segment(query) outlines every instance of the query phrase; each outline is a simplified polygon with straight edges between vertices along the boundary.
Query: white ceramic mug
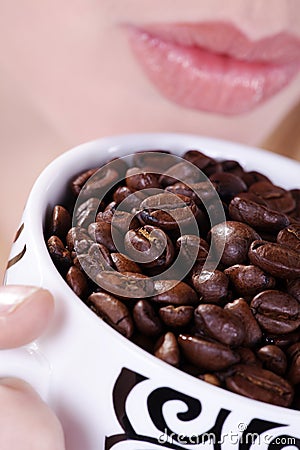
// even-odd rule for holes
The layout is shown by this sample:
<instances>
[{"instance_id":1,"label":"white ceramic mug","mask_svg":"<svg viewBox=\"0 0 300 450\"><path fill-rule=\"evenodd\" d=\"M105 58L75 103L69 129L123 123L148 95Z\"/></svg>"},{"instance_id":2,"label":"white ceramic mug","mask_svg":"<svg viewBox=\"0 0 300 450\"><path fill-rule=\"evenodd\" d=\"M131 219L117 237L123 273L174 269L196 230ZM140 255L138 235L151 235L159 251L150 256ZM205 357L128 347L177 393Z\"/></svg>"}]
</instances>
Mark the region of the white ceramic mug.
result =
<instances>
[{"instance_id":1,"label":"white ceramic mug","mask_svg":"<svg viewBox=\"0 0 300 450\"><path fill-rule=\"evenodd\" d=\"M292 444L289 448L300 448L300 412L263 403L239 396L199 380L170 366L142 350L112 329L91 311L74 293L58 273L47 251L43 231L47 214L60 200L66 187L66 181L81 171L99 165L111 158L146 149L166 149L180 155L189 149L198 149L216 158L238 160L246 170L257 170L269 176L274 183L287 188L299 187L300 163L258 149L223 141L191 135L175 134L138 134L105 138L82 145L62 155L49 165L36 181L28 200L16 239L13 245L6 275L6 284L32 284L47 288L55 295L56 305L55 318L46 334L31 345L19 349L2 351L0 361L0 376L14 375L25 379L33 385L54 410L62 422L65 431L67 450L77 450L128 449L133 450L170 448L175 449L212 449L217 450L280 449Z\"/></svg>"}]
</instances>

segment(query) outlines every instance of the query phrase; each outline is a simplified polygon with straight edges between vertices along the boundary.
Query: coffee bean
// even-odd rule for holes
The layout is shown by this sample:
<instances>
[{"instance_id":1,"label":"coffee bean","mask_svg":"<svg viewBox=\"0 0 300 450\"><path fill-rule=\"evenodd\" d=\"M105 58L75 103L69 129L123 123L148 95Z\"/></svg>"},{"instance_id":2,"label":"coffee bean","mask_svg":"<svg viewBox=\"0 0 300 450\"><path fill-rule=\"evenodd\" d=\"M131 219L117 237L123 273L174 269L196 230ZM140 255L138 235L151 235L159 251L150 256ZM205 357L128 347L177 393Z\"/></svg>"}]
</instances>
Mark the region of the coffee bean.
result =
<instances>
[{"instance_id":1,"label":"coffee bean","mask_svg":"<svg viewBox=\"0 0 300 450\"><path fill-rule=\"evenodd\" d=\"M177 239L176 244L177 249L181 250L182 259L185 264L189 264L193 261L198 261L205 262L208 255L209 247L206 241L198 236L194 235L183 235Z\"/></svg>"},{"instance_id":2,"label":"coffee bean","mask_svg":"<svg viewBox=\"0 0 300 450\"><path fill-rule=\"evenodd\" d=\"M138 265L138 264L133 261L125 256L124 254L120 253L111 253L111 255L110 256L118 272L131 272L142 273L141 269Z\"/></svg>"},{"instance_id":3,"label":"coffee bean","mask_svg":"<svg viewBox=\"0 0 300 450\"><path fill-rule=\"evenodd\" d=\"M256 171L250 171L248 172L244 172L241 177L248 187L252 186L251 185L260 181L264 181L269 182L271 183L270 179L261 173Z\"/></svg>"},{"instance_id":4,"label":"coffee bean","mask_svg":"<svg viewBox=\"0 0 300 450\"><path fill-rule=\"evenodd\" d=\"M285 246L261 240L253 241L250 246L248 255L251 262L270 274L275 277L292 279L300 277L300 260L298 252Z\"/></svg>"},{"instance_id":5,"label":"coffee bean","mask_svg":"<svg viewBox=\"0 0 300 450\"><path fill-rule=\"evenodd\" d=\"M50 234L58 236L60 239L64 240L68 232L68 231L71 227L71 216L67 209L60 205L56 205L53 210L52 217L51 229Z\"/></svg>"},{"instance_id":6,"label":"coffee bean","mask_svg":"<svg viewBox=\"0 0 300 450\"><path fill-rule=\"evenodd\" d=\"M112 234L112 229L111 224L104 221L100 222L99 220L98 222L94 222L90 224L88 228L88 232L91 238L98 243L103 245L107 247L110 252L116 252L117 250ZM121 240L121 237L119 237L119 240Z\"/></svg>"},{"instance_id":7,"label":"coffee bean","mask_svg":"<svg viewBox=\"0 0 300 450\"><path fill-rule=\"evenodd\" d=\"M178 342L183 354L188 361L194 365L205 370L214 371L223 370L234 364L238 363L240 358L238 353L234 352L230 347L218 342L211 342L199 337L186 334L180 334L178 338Z\"/></svg>"},{"instance_id":8,"label":"coffee bean","mask_svg":"<svg viewBox=\"0 0 300 450\"><path fill-rule=\"evenodd\" d=\"M215 386L221 387L221 382L219 378L216 375L208 373L206 373L198 376L198 378L206 382Z\"/></svg>"},{"instance_id":9,"label":"coffee bean","mask_svg":"<svg viewBox=\"0 0 300 450\"><path fill-rule=\"evenodd\" d=\"M81 298L84 298L87 292L88 284L86 275L78 268L74 266L71 266L66 275L66 280L69 285L76 295Z\"/></svg>"},{"instance_id":10,"label":"coffee bean","mask_svg":"<svg viewBox=\"0 0 300 450\"><path fill-rule=\"evenodd\" d=\"M293 400L294 391L291 385L286 380L270 371L253 366L240 364L234 367L234 374L226 378L226 387L233 392L261 401L285 407L290 406Z\"/></svg>"},{"instance_id":11,"label":"coffee bean","mask_svg":"<svg viewBox=\"0 0 300 450\"><path fill-rule=\"evenodd\" d=\"M153 280L145 275L139 273L127 272L122 272L122 273L106 270L100 270L95 277L95 281L106 291L111 292L112 288L114 289L114 294L119 297L129 299L142 298L151 296L154 292L154 287Z\"/></svg>"},{"instance_id":12,"label":"coffee bean","mask_svg":"<svg viewBox=\"0 0 300 450\"><path fill-rule=\"evenodd\" d=\"M231 201L231 199L241 192L247 191L247 187L243 180L237 176L231 173L227 172L220 172L214 174L210 176L210 180L213 184L215 188L221 199L227 203Z\"/></svg>"},{"instance_id":13,"label":"coffee bean","mask_svg":"<svg viewBox=\"0 0 300 450\"><path fill-rule=\"evenodd\" d=\"M72 227L68 232L66 238L66 240L67 246L70 252L74 251L77 252L86 252L92 243L93 242L90 237L85 228L79 227Z\"/></svg>"},{"instance_id":14,"label":"coffee bean","mask_svg":"<svg viewBox=\"0 0 300 450\"><path fill-rule=\"evenodd\" d=\"M247 347L253 347L257 345L261 341L262 337L262 333L260 328L247 303L244 299L240 298L231 303L227 303L224 310L230 312L232 316L234 316L242 327L244 331L244 338L241 344Z\"/></svg>"},{"instance_id":15,"label":"coffee bean","mask_svg":"<svg viewBox=\"0 0 300 450\"><path fill-rule=\"evenodd\" d=\"M117 169L111 165L104 166L98 169L92 169L79 175L72 183L72 188L75 195L80 195L81 199L87 199L94 197L98 198L102 196L109 191L111 187L113 187L118 179L119 175Z\"/></svg>"},{"instance_id":16,"label":"coffee bean","mask_svg":"<svg viewBox=\"0 0 300 450\"><path fill-rule=\"evenodd\" d=\"M135 305L133 309L133 316L134 322L138 330L143 334L147 336L158 337L162 332L163 327L161 321L159 317L156 313L152 305L149 301L143 299L138 301Z\"/></svg>"},{"instance_id":17,"label":"coffee bean","mask_svg":"<svg viewBox=\"0 0 300 450\"><path fill-rule=\"evenodd\" d=\"M300 253L300 223L299 225L295 224L291 224L286 228L280 231L277 236L277 241L279 244L284 245Z\"/></svg>"},{"instance_id":18,"label":"coffee bean","mask_svg":"<svg viewBox=\"0 0 300 450\"><path fill-rule=\"evenodd\" d=\"M208 336L224 344L236 347L240 345L244 342L245 336L243 325L242 323L235 315L231 314L230 310L226 310L219 306L206 304L200 304L195 310L195 323L197 331L205 336Z\"/></svg>"},{"instance_id":19,"label":"coffee bean","mask_svg":"<svg viewBox=\"0 0 300 450\"><path fill-rule=\"evenodd\" d=\"M271 209L285 213L291 212L295 207L295 201L292 196L290 192L278 186L273 185L271 182L264 181L260 181L251 185L248 191L255 193L257 196L262 197L267 204Z\"/></svg>"},{"instance_id":20,"label":"coffee bean","mask_svg":"<svg viewBox=\"0 0 300 450\"><path fill-rule=\"evenodd\" d=\"M257 355L262 362L265 368L279 375L284 375L287 367L287 360L285 354L282 349L275 345L267 345L262 347L257 351Z\"/></svg>"},{"instance_id":21,"label":"coffee bean","mask_svg":"<svg viewBox=\"0 0 300 450\"><path fill-rule=\"evenodd\" d=\"M275 287L276 282L275 278L268 274L258 267L253 265L244 265L238 264L228 268L224 270L224 274L228 277L238 295L247 296L253 296L262 291L262 290L271 289Z\"/></svg>"},{"instance_id":22,"label":"coffee bean","mask_svg":"<svg viewBox=\"0 0 300 450\"><path fill-rule=\"evenodd\" d=\"M47 244L48 250L52 259L56 265L60 266L63 269L69 268L72 262L71 257L69 250L67 250L62 242L59 237L55 236L52 236L48 239Z\"/></svg>"},{"instance_id":23,"label":"coffee bean","mask_svg":"<svg viewBox=\"0 0 300 450\"><path fill-rule=\"evenodd\" d=\"M90 198L80 205L76 210L75 216L76 222L76 226L81 227L88 227L89 224L95 221L97 211L100 206L99 200L96 198Z\"/></svg>"},{"instance_id":24,"label":"coffee bean","mask_svg":"<svg viewBox=\"0 0 300 450\"><path fill-rule=\"evenodd\" d=\"M93 293L88 297L88 301L92 304L92 308L95 312L112 326L119 332L128 338L132 336L134 328L132 319L129 312L128 308L120 301L116 298L106 293Z\"/></svg>"},{"instance_id":25,"label":"coffee bean","mask_svg":"<svg viewBox=\"0 0 300 450\"><path fill-rule=\"evenodd\" d=\"M155 346L155 350L154 352L155 356L171 365L178 367L180 360L180 354L179 349L175 335L171 332L168 332L162 336L157 342Z\"/></svg>"},{"instance_id":26,"label":"coffee bean","mask_svg":"<svg viewBox=\"0 0 300 450\"><path fill-rule=\"evenodd\" d=\"M226 275L222 272L218 270L215 270L211 272L203 270L199 273L195 272L192 276L192 283L194 288L200 296L200 302L221 304L227 299L228 295L228 287L229 281Z\"/></svg>"},{"instance_id":27,"label":"coffee bean","mask_svg":"<svg viewBox=\"0 0 300 450\"><path fill-rule=\"evenodd\" d=\"M252 227L259 230L266 230L271 231L275 233L285 227L289 224L289 218L284 214L275 210L273 210L266 206L257 203L251 200L241 197L237 196L229 203L229 211L230 217L234 220L246 223Z\"/></svg>"},{"instance_id":28,"label":"coffee bean","mask_svg":"<svg viewBox=\"0 0 300 450\"><path fill-rule=\"evenodd\" d=\"M125 251L128 256L134 260L140 263L141 267L148 269L155 269L162 271L170 266L174 257L174 247L171 240L164 231L157 227L146 225L135 230L129 230L126 234L124 240Z\"/></svg>"},{"instance_id":29,"label":"coffee bean","mask_svg":"<svg viewBox=\"0 0 300 450\"><path fill-rule=\"evenodd\" d=\"M251 302L251 308L256 319L263 329L270 333L283 334L289 333L296 330L300 324L300 305L295 299L286 293L276 290L267 290L269 291L264 291L256 295Z\"/></svg>"},{"instance_id":30,"label":"coffee bean","mask_svg":"<svg viewBox=\"0 0 300 450\"><path fill-rule=\"evenodd\" d=\"M154 173L144 172L139 168L134 167L127 170L126 175L126 184L129 189L133 192L145 189L160 188L160 184L158 180L159 176Z\"/></svg>"},{"instance_id":31,"label":"coffee bean","mask_svg":"<svg viewBox=\"0 0 300 450\"><path fill-rule=\"evenodd\" d=\"M174 305L169 305L159 308L159 315L162 320L164 324L172 328L183 328L187 326L191 321L193 317L194 313L194 307L186 305L180 306L175 307Z\"/></svg>"},{"instance_id":32,"label":"coffee bean","mask_svg":"<svg viewBox=\"0 0 300 450\"><path fill-rule=\"evenodd\" d=\"M159 183L164 187L173 184L177 182L181 182L189 184L190 183L195 183L199 181L201 174L198 168L187 162L179 162L168 169L164 174L160 175L159 179Z\"/></svg>"},{"instance_id":33,"label":"coffee bean","mask_svg":"<svg viewBox=\"0 0 300 450\"><path fill-rule=\"evenodd\" d=\"M191 198L180 195L176 195L166 192L150 196L141 202L140 209L139 218L146 224L157 226L164 230L175 230L179 228L183 231L194 224L194 229L197 226L195 220L200 213L198 207Z\"/></svg>"},{"instance_id":34,"label":"coffee bean","mask_svg":"<svg viewBox=\"0 0 300 450\"><path fill-rule=\"evenodd\" d=\"M211 239L211 244L215 250L216 253L221 255L221 263L227 266L231 266L235 264L242 264L247 260L249 247L253 241L260 239L260 237L254 229L244 223L235 221L226 221L213 226L210 233Z\"/></svg>"},{"instance_id":35,"label":"coffee bean","mask_svg":"<svg viewBox=\"0 0 300 450\"><path fill-rule=\"evenodd\" d=\"M179 282L176 280L156 280L155 283L155 288L159 293L151 298L153 302L163 305L164 304L170 305L169 304L178 306L183 305L193 305L198 303L198 298L196 292L187 284L183 282Z\"/></svg>"}]
</instances>

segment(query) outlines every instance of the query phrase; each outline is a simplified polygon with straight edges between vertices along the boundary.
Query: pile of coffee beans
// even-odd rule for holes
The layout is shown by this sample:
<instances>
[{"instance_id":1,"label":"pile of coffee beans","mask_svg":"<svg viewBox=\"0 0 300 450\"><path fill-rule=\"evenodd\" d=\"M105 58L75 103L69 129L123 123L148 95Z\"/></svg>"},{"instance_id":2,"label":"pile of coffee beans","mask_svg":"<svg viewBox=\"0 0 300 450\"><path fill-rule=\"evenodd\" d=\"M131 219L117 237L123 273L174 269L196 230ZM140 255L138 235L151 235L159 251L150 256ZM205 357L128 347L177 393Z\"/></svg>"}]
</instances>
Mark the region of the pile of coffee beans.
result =
<instances>
[{"instance_id":1,"label":"pile of coffee beans","mask_svg":"<svg viewBox=\"0 0 300 450\"><path fill-rule=\"evenodd\" d=\"M287 190L272 183L270 179L259 172L244 170L238 162L230 160L218 161L197 150L191 150L184 153L180 160L167 151L137 152L128 163L122 159L115 159L100 172L95 167L77 175L71 180L65 203L55 206L47 222L46 237L49 252L55 265L68 284L89 308L124 336L162 360L200 379L248 397L277 405L300 409L300 189ZM212 193L211 184L217 193L224 213L224 220L213 224L210 218L216 205ZM205 265L211 250L215 267ZM180 269L172 268L180 252L181 258Z\"/></svg>"}]
</instances>

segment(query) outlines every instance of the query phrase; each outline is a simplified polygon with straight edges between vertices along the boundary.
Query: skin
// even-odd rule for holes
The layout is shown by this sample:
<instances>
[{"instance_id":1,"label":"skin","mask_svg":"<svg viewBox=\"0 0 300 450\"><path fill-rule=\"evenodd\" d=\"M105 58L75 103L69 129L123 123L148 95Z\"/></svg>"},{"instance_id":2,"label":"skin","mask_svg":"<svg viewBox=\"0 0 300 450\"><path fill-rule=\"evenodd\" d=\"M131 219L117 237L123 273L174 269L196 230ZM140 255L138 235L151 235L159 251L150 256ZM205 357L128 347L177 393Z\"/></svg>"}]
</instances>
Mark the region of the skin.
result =
<instances>
[{"instance_id":1,"label":"skin","mask_svg":"<svg viewBox=\"0 0 300 450\"><path fill-rule=\"evenodd\" d=\"M53 0L16 2L9 0L0 0L0 35L1 157L2 171L0 186L2 210L7 212L2 218L0 232L2 268L7 257L9 247L32 183L42 168L63 151L78 143L111 134L133 132L169 131L190 132L235 140L251 144L258 144L267 137L277 124L300 99L300 74L281 92L253 111L232 118L182 108L162 97L144 75L133 56L121 25L128 22L137 25L158 21L168 23L218 20L229 21L240 28L249 38L256 40L279 32L288 30L300 38L300 13L298 0L277 0L271 3L264 0L226 0L211 0L207 1L191 0L91 0L87 2L76 0ZM30 388L22 382L2 380L0 388L0 424L0 448L60 449L64 448L60 425L50 411ZM44 324L50 319L49 308L42 309L33 301L27 300L23 305L25 316L17 308L8 319L0 321L0 346L3 348L23 344L34 337L27 335L28 330L32 331L33 308L45 319ZM13 437L14 425L25 418L27 426L20 427L20 433ZM12 331L14 326L20 331L17 341ZM3 406L11 408L11 415L7 417ZM39 424L46 433L42 439ZM32 434L32 422L36 425ZM11 439L21 439L12 443Z\"/></svg>"}]
</instances>

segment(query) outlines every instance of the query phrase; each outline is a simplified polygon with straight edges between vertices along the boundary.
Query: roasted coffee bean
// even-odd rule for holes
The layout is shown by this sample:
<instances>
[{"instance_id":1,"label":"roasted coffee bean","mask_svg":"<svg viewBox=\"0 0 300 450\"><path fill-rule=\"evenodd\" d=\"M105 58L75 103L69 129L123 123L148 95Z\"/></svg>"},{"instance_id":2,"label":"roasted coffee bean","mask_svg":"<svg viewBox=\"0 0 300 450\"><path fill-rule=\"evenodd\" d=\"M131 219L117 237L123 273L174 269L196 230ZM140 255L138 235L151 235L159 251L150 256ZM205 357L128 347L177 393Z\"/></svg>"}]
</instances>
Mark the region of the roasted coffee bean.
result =
<instances>
[{"instance_id":1,"label":"roasted coffee bean","mask_svg":"<svg viewBox=\"0 0 300 450\"><path fill-rule=\"evenodd\" d=\"M287 282L287 293L294 297L299 303L300 305L300 278L296 278L298 279L291 280Z\"/></svg>"},{"instance_id":2,"label":"roasted coffee bean","mask_svg":"<svg viewBox=\"0 0 300 450\"><path fill-rule=\"evenodd\" d=\"M201 202L201 198L199 198L196 191L192 189L192 187L180 182L178 182L165 188L165 191L174 195L184 196L189 198L198 205L199 205L203 202Z\"/></svg>"},{"instance_id":3,"label":"roasted coffee bean","mask_svg":"<svg viewBox=\"0 0 300 450\"><path fill-rule=\"evenodd\" d=\"M275 277L292 279L300 277L300 263L299 252L282 245L261 240L258 240L251 243L249 250L248 255L251 262L270 274Z\"/></svg>"},{"instance_id":4,"label":"roasted coffee bean","mask_svg":"<svg viewBox=\"0 0 300 450\"><path fill-rule=\"evenodd\" d=\"M108 269L113 266L111 256L108 250L104 245L96 243L93 243L89 248L88 252L89 256L98 260L102 262L104 268L105 267Z\"/></svg>"},{"instance_id":5,"label":"roasted coffee bean","mask_svg":"<svg viewBox=\"0 0 300 450\"><path fill-rule=\"evenodd\" d=\"M145 275L139 273L127 272L117 272L106 270L102 270L96 275L96 280L97 284L101 286L105 290L109 292L113 291L115 296L122 298L130 299L143 298L151 296L154 292L154 285L153 280Z\"/></svg>"},{"instance_id":6,"label":"roasted coffee bean","mask_svg":"<svg viewBox=\"0 0 300 450\"><path fill-rule=\"evenodd\" d=\"M99 200L96 198L90 198L80 205L76 210L75 216L76 222L75 221L76 226L81 227L88 227L89 224L95 221L97 211L100 206Z\"/></svg>"},{"instance_id":7,"label":"roasted coffee bean","mask_svg":"<svg viewBox=\"0 0 300 450\"><path fill-rule=\"evenodd\" d=\"M98 168L94 168L81 173L72 181L71 185L71 189L74 195L77 196L79 195L83 187L88 180L97 172Z\"/></svg>"},{"instance_id":8,"label":"roasted coffee bean","mask_svg":"<svg viewBox=\"0 0 300 450\"><path fill-rule=\"evenodd\" d=\"M126 211L132 213L134 213L139 210L141 201L145 199L145 195L144 193L139 191L135 191L134 193L126 186L119 186L116 190L113 195L113 199L118 205L121 204L120 207L122 211Z\"/></svg>"},{"instance_id":9,"label":"roasted coffee bean","mask_svg":"<svg viewBox=\"0 0 300 450\"><path fill-rule=\"evenodd\" d=\"M238 320L244 331L244 338L241 344L247 347L253 347L257 345L261 341L262 337L262 332L247 303L244 299L240 298L241 299L237 299L231 303L227 303L224 309L226 311L228 311Z\"/></svg>"},{"instance_id":10,"label":"roasted coffee bean","mask_svg":"<svg viewBox=\"0 0 300 450\"><path fill-rule=\"evenodd\" d=\"M162 305L165 304L169 305L169 304L178 306L183 305L193 305L198 303L198 298L196 293L189 285L184 282L179 282L176 280L158 280L154 282L155 290L160 293L152 297L152 301L153 301Z\"/></svg>"},{"instance_id":11,"label":"roasted coffee bean","mask_svg":"<svg viewBox=\"0 0 300 450\"><path fill-rule=\"evenodd\" d=\"M111 253L111 255L110 256L118 272L131 272L142 273L142 271L138 264L133 261L123 254L121 253Z\"/></svg>"},{"instance_id":12,"label":"roasted coffee bean","mask_svg":"<svg viewBox=\"0 0 300 450\"><path fill-rule=\"evenodd\" d=\"M185 264L189 264L193 261L199 261L203 262L207 259L209 248L208 243L202 238L198 236L194 235L183 235L177 239L176 244L177 249L180 250L182 260Z\"/></svg>"},{"instance_id":13,"label":"roasted coffee bean","mask_svg":"<svg viewBox=\"0 0 300 450\"><path fill-rule=\"evenodd\" d=\"M197 377L200 379L206 382L215 386L221 387L221 382L219 378L216 375L208 373L204 373L206 374L201 374Z\"/></svg>"},{"instance_id":14,"label":"roasted coffee bean","mask_svg":"<svg viewBox=\"0 0 300 450\"><path fill-rule=\"evenodd\" d=\"M250 171L248 172L244 172L241 177L248 187L252 186L251 185L260 181L264 181L269 182L271 183L270 179L261 173L256 171Z\"/></svg>"},{"instance_id":15,"label":"roasted coffee bean","mask_svg":"<svg viewBox=\"0 0 300 450\"><path fill-rule=\"evenodd\" d=\"M290 347L288 348L287 353L291 361L291 363L288 374L288 378L290 382L294 385L295 385L300 383L300 342L297 342Z\"/></svg>"},{"instance_id":16,"label":"roasted coffee bean","mask_svg":"<svg viewBox=\"0 0 300 450\"><path fill-rule=\"evenodd\" d=\"M234 364L238 363L240 358L237 352L233 351L230 347L218 342L211 342L205 339L199 337L186 334L180 334L178 338L178 342L182 352L185 357L189 362L198 367L206 370L213 371L223 370Z\"/></svg>"},{"instance_id":17,"label":"roasted coffee bean","mask_svg":"<svg viewBox=\"0 0 300 450\"><path fill-rule=\"evenodd\" d=\"M256 319L263 329L270 333L283 334L289 333L296 330L300 324L300 305L293 297L286 293L276 290L267 290L269 291L264 291L256 295L251 302L251 308Z\"/></svg>"},{"instance_id":18,"label":"roasted coffee bean","mask_svg":"<svg viewBox=\"0 0 300 450\"><path fill-rule=\"evenodd\" d=\"M66 249L63 243L58 236L52 236L48 239L47 244L48 250L52 259L56 265L60 268L65 269L69 267L71 265L72 261L71 256L69 250Z\"/></svg>"},{"instance_id":19,"label":"roasted coffee bean","mask_svg":"<svg viewBox=\"0 0 300 450\"><path fill-rule=\"evenodd\" d=\"M183 159L187 160L188 161L197 167L201 170L205 169L206 167L210 165L213 160L214 163L214 160L210 157L197 150L189 150L183 154Z\"/></svg>"},{"instance_id":20,"label":"roasted coffee bean","mask_svg":"<svg viewBox=\"0 0 300 450\"><path fill-rule=\"evenodd\" d=\"M228 172L237 176L240 177L244 174L244 171L242 167L238 161L232 160L225 160L221 162L222 168L224 172Z\"/></svg>"},{"instance_id":21,"label":"roasted coffee bean","mask_svg":"<svg viewBox=\"0 0 300 450\"><path fill-rule=\"evenodd\" d=\"M263 367L279 375L283 375L286 371L287 365L287 361L286 356L282 349L275 345L267 345L262 347L257 351L257 355L263 363Z\"/></svg>"},{"instance_id":22,"label":"roasted coffee bean","mask_svg":"<svg viewBox=\"0 0 300 450\"><path fill-rule=\"evenodd\" d=\"M99 198L108 192L110 188L114 186L117 181L119 177L118 171L116 169L113 164L104 166L98 169L92 169L83 173L76 178L72 183L72 188L75 195L79 195L83 199L88 199L93 197L97 197Z\"/></svg>"},{"instance_id":23,"label":"roasted coffee bean","mask_svg":"<svg viewBox=\"0 0 300 450\"><path fill-rule=\"evenodd\" d=\"M180 353L177 341L175 335L171 332L167 332L158 340L155 346L155 350L154 352L155 356L173 366L178 367L180 360Z\"/></svg>"},{"instance_id":24,"label":"roasted coffee bean","mask_svg":"<svg viewBox=\"0 0 300 450\"><path fill-rule=\"evenodd\" d=\"M176 195L166 192L150 196L141 202L140 206L141 210L138 217L146 224L157 226L164 230L175 230L179 228L182 230L190 226L194 222L194 228L196 229L197 225L195 219L200 213L196 204L188 197L180 195Z\"/></svg>"},{"instance_id":25,"label":"roasted coffee bean","mask_svg":"<svg viewBox=\"0 0 300 450\"><path fill-rule=\"evenodd\" d=\"M192 276L192 282L193 286L199 295L201 303L213 303L220 304L224 303L228 296L228 288L229 280L226 275L222 272L218 270L210 271L203 270L199 273L195 272Z\"/></svg>"},{"instance_id":26,"label":"roasted coffee bean","mask_svg":"<svg viewBox=\"0 0 300 450\"><path fill-rule=\"evenodd\" d=\"M222 200L227 203L231 201L233 197L234 197L238 194L247 190L247 187L243 180L237 176L231 173L227 172L220 172L214 174L210 176L210 180L213 184L217 192Z\"/></svg>"},{"instance_id":27,"label":"roasted coffee bean","mask_svg":"<svg viewBox=\"0 0 300 450\"><path fill-rule=\"evenodd\" d=\"M128 338L132 336L134 329L133 322L129 311L127 307L119 300L111 295L104 293L93 293L88 297L88 301L92 305L92 309L119 332Z\"/></svg>"},{"instance_id":28,"label":"roasted coffee bean","mask_svg":"<svg viewBox=\"0 0 300 450\"><path fill-rule=\"evenodd\" d=\"M161 271L164 270L170 266L173 260L175 252L174 251L174 247L171 240L165 232L159 228L148 225L146 225L135 230L129 230L126 234L124 240L125 251L127 255L135 261L139 262L142 267L149 269L157 268Z\"/></svg>"},{"instance_id":29,"label":"roasted coffee bean","mask_svg":"<svg viewBox=\"0 0 300 450\"><path fill-rule=\"evenodd\" d=\"M240 364L234 367L234 374L226 378L226 385L228 389L236 393L261 401L277 405L286 407L290 406L293 400L294 392L292 386L286 380L270 371L253 366Z\"/></svg>"},{"instance_id":30,"label":"roasted coffee bean","mask_svg":"<svg viewBox=\"0 0 300 450\"><path fill-rule=\"evenodd\" d=\"M299 252L300 254L300 223L299 225L295 224L291 224L286 228L280 231L277 236L277 242Z\"/></svg>"},{"instance_id":31,"label":"roasted coffee bean","mask_svg":"<svg viewBox=\"0 0 300 450\"><path fill-rule=\"evenodd\" d=\"M149 150L136 152L133 156L133 165L140 168L146 168L149 172L152 169L160 173L178 162L178 158L170 153L169 151L165 150L160 150L154 149L156 150Z\"/></svg>"},{"instance_id":32,"label":"roasted coffee bean","mask_svg":"<svg viewBox=\"0 0 300 450\"><path fill-rule=\"evenodd\" d=\"M84 298L87 292L88 284L86 275L80 269L75 266L71 266L67 273L66 278L66 280L69 285L76 295L81 298Z\"/></svg>"},{"instance_id":33,"label":"roasted coffee bean","mask_svg":"<svg viewBox=\"0 0 300 450\"><path fill-rule=\"evenodd\" d=\"M98 221L99 222L94 222L90 224L88 228L88 232L91 238L98 243L106 246L110 252L116 252L117 250L112 234L112 229L111 224L103 221L102 222ZM117 230L115 230L114 238L115 237L117 233L118 238L118 241L122 241Z\"/></svg>"},{"instance_id":34,"label":"roasted coffee bean","mask_svg":"<svg viewBox=\"0 0 300 450\"><path fill-rule=\"evenodd\" d=\"M253 265L244 265L238 264L228 268L224 270L224 274L228 277L235 290L238 295L250 297L255 295L263 290L270 289L274 288L276 284L275 278L268 274L258 267Z\"/></svg>"},{"instance_id":35,"label":"roasted coffee bean","mask_svg":"<svg viewBox=\"0 0 300 450\"><path fill-rule=\"evenodd\" d=\"M71 227L71 216L67 209L60 205L56 205L53 210L52 216L52 220L50 234L53 235L57 236L61 239L64 240L68 232L68 231Z\"/></svg>"},{"instance_id":36,"label":"roasted coffee bean","mask_svg":"<svg viewBox=\"0 0 300 450\"><path fill-rule=\"evenodd\" d=\"M260 181L255 183L250 186L249 191L264 199L264 200L271 209L284 213L288 213L292 211L295 207L295 201L291 193L280 187L274 185L270 182L264 181Z\"/></svg>"},{"instance_id":37,"label":"roasted coffee bean","mask_svg":"<svg viewBox=\"0 0 300 450\"><path fill-rule=\"evenodd\" d=\"M228 222L223 222L216 225L212 228L210 234L211 238L211 242L216 253L221 256L221 263L227 266L244 263L248 257L248 251L250 246L253 241L260 239L260 237L255 230L246 224L234 221L226 221Z\"/></svg>"},{"instance_id":38,"label":"roasted coffee bean","mask_svg":"<svg viewBox=\"0 0 300 450\"><path fill-rule=\"evenodd\" d=\"M235 315L231 314L230 310L226 310L219 306L206 304L200 304L195 310L195 323L197 331L205 336L208 336L221 343L235 347L239 346L244 342L245 336L243 324Z\"/></svg>"},{"instance_id":39,"label":"roasted coffee bean","mask_svg":"<svg viewBox=\"0 0 300 450\"><path fill-rule=\"evenodd\" d=\"M289 191L293 197L295 201L295 208L293 212L293 216L299 219L300 217L300 189L293 189Z\"/></svg>"},{"instance_id":40,"label":"roasted coffee bean","mask_svg":"<svg viewBox=\"0 0 300 450\"><path fill-rule=\"evenodd\" d=\"M255 354L250 348L246 347L239 347L237 350L240 356L240 363L243 364L259 366L259 367L262 365L260 361L256 356Z\"/></svg>"},{"instance_id":41,"label":"roasted coffee bean","mask_svg":"<svg viewBox=\"0 0 300 450\"><path fill-rule=\"evenodd\" d=\"M158 337L162 332L163 326L161 321L159 317L156 313L155 310L150 302L144 299L137 302L134 306L132 313L133 313L133 318L137 329L143 334L147 336Z\"/></svg>"},{"instance_id":42,"label":"roasted coffee bean","mask_svg":"<svg viewBox=\"0 0 300 450\"><path fill-rule=\"evenodd\" d=\"M191 164L187 162L179 162L168 169L164 174L160 175L159 179L159 183L164 187L171 185L177 182L181 182L189 184L190 183L196 183L200 181L201 173L198 168Z\"/></svg>"},{"instance_id":43,"label":"roasted coffee bean","mask_svg":"<svg viewBox=\"0 0 300 450\"><path fill-rule=\"evenodd\" d=\"M79 246L81 251L87 251L90 246L92 242L88 233L86 229L81 227L72 227L68 232L66 237L66 241L68 249L70 252L75 251L75 252L79 252ZM82 241L81 245L78 244Z\"/></svg>"},{"instance_id":44,"label":"roasted coffee bean","mask_svg":"<svg viewBox=\"0 0 300 450\"><path fill-rule=\"evenodd\" d=\"M194 307L186 305L180 306L175 307L174 305L170 305L159 308L159 315L162 320L166 326L173 328L183 328L187 326L191 321L194 315Z\"/></svg>"},{"instance_id":45,"label":"roasted coffee bean","mask_svg":"<svg viewBox=\"0 0 300 450\"><path fill-rule=\"evenodd\" d=\"M140 168L134 167L127 170L126 175L126 184L129 189L133 192L145 189L160 188L160 184L158 180L159 176L155 173L143 172Z\"/></svg>"},{"instance_id":46,"label":"roasted coffee bean","mask_svg":"<svg viewBox=\"0 0 300 450\"><path fill-rule=\"evenodd\" d=\"M266 206L257 203L251 200L241 197L237 196L229 203L229 211L230 217L234 220L246 223L252 227L259 230L266 230L271 231L275 233L279 230L286 227L289 223L289 218L284 214L275 210L273 210Z\"/></svg>"}]
</instances>

